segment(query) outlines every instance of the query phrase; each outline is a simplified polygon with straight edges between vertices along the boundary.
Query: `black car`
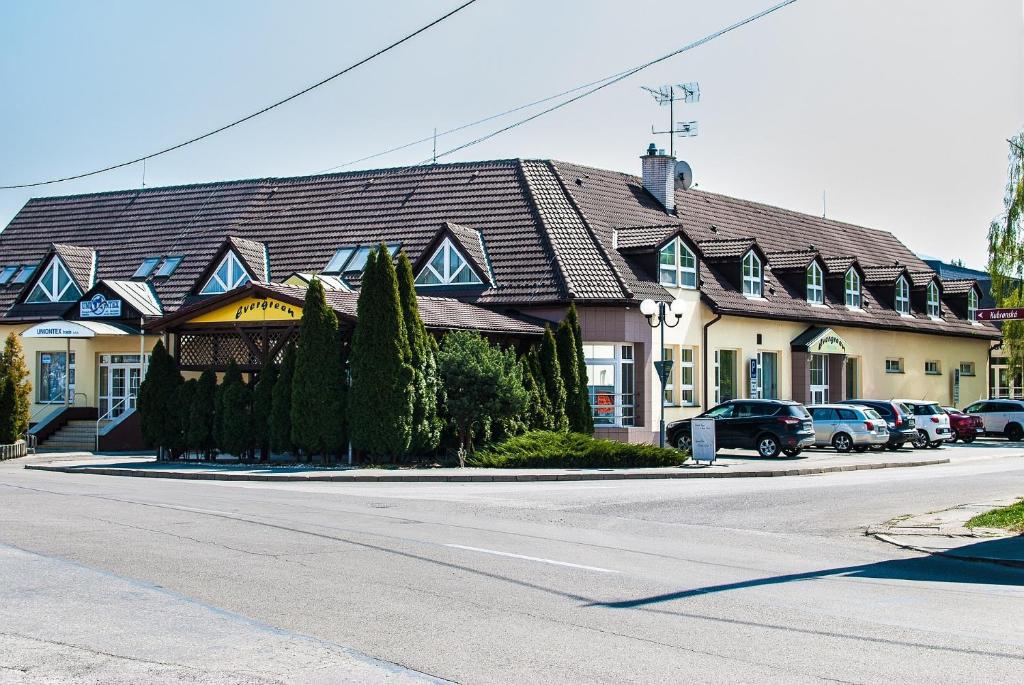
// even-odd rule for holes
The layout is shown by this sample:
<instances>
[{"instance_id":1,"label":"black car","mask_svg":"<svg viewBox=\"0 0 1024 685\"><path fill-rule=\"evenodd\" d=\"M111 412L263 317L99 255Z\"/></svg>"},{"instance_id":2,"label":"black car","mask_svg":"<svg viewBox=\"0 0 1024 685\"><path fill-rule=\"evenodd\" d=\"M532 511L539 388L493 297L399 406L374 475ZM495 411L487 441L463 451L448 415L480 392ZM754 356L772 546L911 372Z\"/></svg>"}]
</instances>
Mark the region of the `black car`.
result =
<instances>
[{"instance_id":1,"label":"black car","mask_svg":"<svg viewBox=\"0 0 1024 685\"><path fill-rule=\"evenodd\" d=\"M804 448L814 445L815 437L811 416L802 405L796 402L779 400L729 400L703 413L698 417L715 418L716 446L722 448L755 449L762 457L775 457L782 453L795 457ZM670 423L665 430L667 443L687 451L691 450L691 427L689 418Z\"/></svg>"},{"instance_id":2,"label":"black car","mask_svg":"<svg viewBox=\"0 0 1024 685\"><path fill-rule=\"evenodd\" d=\"M863 406L873 409L886 421L889 431L889 439L885 446L889 451L896 451L906 443L912 443L919 438L914 414L903 404L889 400L848 399L838 403Z\"/></svg>"}]
</instances>

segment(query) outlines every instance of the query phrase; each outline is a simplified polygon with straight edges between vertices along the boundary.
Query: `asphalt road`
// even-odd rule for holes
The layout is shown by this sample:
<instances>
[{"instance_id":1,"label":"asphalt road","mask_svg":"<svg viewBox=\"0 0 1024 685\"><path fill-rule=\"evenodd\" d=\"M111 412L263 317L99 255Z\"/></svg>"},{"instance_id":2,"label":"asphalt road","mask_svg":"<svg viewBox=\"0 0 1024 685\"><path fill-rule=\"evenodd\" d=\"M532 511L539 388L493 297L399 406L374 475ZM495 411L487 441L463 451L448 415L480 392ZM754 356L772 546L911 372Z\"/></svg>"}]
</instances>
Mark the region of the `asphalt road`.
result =
<instances>
[{"instance_id":1,"label":"asphalt road","mask_svg":"<svg viewBox=\"0 0 1024 685\"><path fill-rule=\"evenodd\" d=\"M987 458L976 448L948 465L785 478L539 483L235 483L124 478L25 471L17 461L0 465L0 682L428 682L433 678L468 683L1019 682L1024 671L1024 570L912 554L864 536L864 527L895 517L983 499L1024 495L1024 455Z\"/></svg>"}]
</instances>

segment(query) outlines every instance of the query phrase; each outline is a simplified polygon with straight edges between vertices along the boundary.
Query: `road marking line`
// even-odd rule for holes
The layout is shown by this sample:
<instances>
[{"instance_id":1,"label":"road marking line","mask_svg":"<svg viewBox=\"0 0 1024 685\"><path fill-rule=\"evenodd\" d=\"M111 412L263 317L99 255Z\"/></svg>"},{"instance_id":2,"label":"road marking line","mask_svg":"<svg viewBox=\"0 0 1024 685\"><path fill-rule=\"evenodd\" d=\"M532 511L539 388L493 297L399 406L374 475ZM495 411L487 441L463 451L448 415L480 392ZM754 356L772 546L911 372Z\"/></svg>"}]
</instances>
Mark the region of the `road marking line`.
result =
<instances>
[{"instance_id":1,"label":"road marking line","mask_svg":"<svg viewBox=\"0 0 1024 685\"><path fill-rule=\"evenodd\" d=\"M598 567L584 565L512 553L455 544L446 544L447 547L490 554L556 565L599 572L617 574L621 573L620 571Z\"/></svg>"}]
</instances>

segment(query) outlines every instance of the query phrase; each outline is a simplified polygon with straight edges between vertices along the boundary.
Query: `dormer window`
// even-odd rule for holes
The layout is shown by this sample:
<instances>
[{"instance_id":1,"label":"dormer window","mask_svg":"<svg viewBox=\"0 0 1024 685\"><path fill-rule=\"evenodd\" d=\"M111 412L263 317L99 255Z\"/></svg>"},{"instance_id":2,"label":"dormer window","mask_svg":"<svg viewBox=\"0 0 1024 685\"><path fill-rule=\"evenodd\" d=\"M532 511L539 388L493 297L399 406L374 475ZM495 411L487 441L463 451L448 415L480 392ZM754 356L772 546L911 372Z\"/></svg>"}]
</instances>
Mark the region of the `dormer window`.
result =
<instances>
[{"instance_id":1,"label":"dormer window","mask_svg":"<svg viewBox=\"0 0 1024 685\"><path fill-rule=\"evenodd\" d=\"M926 308L928 316L934 318L939 318L941 311L939 297L939 289L935 282L932 281L928 283L927 290L927 295Z\"/></svg>"},{"instance_id":2,"label":"dormer window","mask_svg":"<svg viewBox=\"0 0 1024 685\"><path fill-rule=\"evenodd\" d=\"M860 277L856 270L852 267L846 271L844 280L845 302L846 306L852 308L860 308L862 304L861 284Z\"/></svg>"},{"instance_id":3,"label":"dormer window","mask_svg":"<svg viewBox=\"0 0 1024 685\"><path fill-rule=\"evenodd\" d=\"M762 293L762 264L760 259L752 250L747 252L742 261L742 291L745 296L754 297L761 297Z\"/></svg>"},{"instance_id":4,"label":"dormer window","mask_svg":"<svg viewBox=\"0 0 1024 685\"><path fill-rule=\"evenodd\" d=\"M143 260L143 261L131 278L146 278L151 274L160 262L160 257L151 257Z\"/></svg>"},{"instance_id":5,"label":"dormer window","mask_svg":"<svg viewBox=\"0 0 1024 685\"><path fill-rule=\"evenodd\" d=\"M73 302L81 297L82 293L71 277L59 258L53 257L45 269L26 299L30 303L63 302Z\"/></svg>"},{"instance_id":6,"label":"dormer window","mask_svg":"<svg viewBox=\"0 0 1024 685\"><path fill-rule=\"evenodd\" d=\"M901 314L906 315L910 315L910 307L909 284L904 276L900 276L896 282L895 289L895 310Z\"/></svg>"},{"instance_id":7,"label":"dormer window","mask_svg":"<svg viewBox=\"0 0 1024 685\"><path fill-rule=\"evenodd\" d=\"M973 288L968 293L968 299L967 316L968 320L973 322L977 320L978 298L977 293Z\"/></svg>"},{"instance_id":8,"label":"dormer window","mask_svg":"<svg viewBox=\"0 0 1024 685\"><path fill-rule=\"evenodd\" d=\"M242 286L251 281L251 277L238 259L234 252L228 251L225 255L217 269L204 286L200 292L201 295L221 294Z\"/></svg>"},{"instance_id":9,"label":"dormer window","mask_svg":"<svg viewBox=\"0 0 1024 685\"><path fill-rule=\"evenodd\" d=\"M481 278L475 273L466 260L459 252L450 240L446 237L417 277L415 283L424 286L483 284Z\"/></svg>"},{"instance_id":10,"label":"dormer window","mask_svg":"<svg viewBox=\"0 0 1024 685\"><path fill-rule=\"evenodd\" d=\"M696 258L693 253L677 236L660 251L659 262L659 281L661 285L672 287L696 288L697 280Z\"/></svg>"},{"instance_id":11,"label":"dormer window","mask_svg":"<svg viewBox=\"0 0 1024 685\"><path fill-rule=\"evenodd\" d=\"M813 260L806 270L806 297L808 302L812 304L824 304L823 274L819 264Z\"/></svg>"}]
</instances>

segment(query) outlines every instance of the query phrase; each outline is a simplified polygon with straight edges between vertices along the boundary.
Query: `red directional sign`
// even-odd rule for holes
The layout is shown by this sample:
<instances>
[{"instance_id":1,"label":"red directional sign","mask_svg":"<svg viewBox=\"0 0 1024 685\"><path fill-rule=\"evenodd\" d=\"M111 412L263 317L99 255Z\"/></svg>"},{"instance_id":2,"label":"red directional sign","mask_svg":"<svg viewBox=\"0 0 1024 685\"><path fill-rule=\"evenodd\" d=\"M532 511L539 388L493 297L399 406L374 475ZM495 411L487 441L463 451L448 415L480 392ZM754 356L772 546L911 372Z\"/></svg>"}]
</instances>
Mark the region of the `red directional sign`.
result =
<instances>
[{"instance_id":1,"label":"red directional sign","mask_svg":"<svg viewBox=\"0 0 1024 685\"><path fill-rule=\"evenodd\" d=\"M1019 320L1024 319L1024 308L985 308L976 310L976 316L979 321L996 321Z\"/></svg>"}]
</instances>

